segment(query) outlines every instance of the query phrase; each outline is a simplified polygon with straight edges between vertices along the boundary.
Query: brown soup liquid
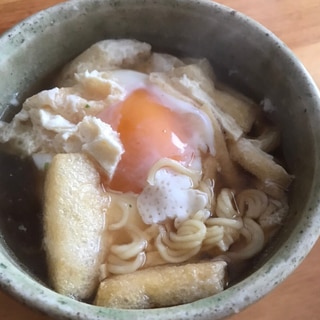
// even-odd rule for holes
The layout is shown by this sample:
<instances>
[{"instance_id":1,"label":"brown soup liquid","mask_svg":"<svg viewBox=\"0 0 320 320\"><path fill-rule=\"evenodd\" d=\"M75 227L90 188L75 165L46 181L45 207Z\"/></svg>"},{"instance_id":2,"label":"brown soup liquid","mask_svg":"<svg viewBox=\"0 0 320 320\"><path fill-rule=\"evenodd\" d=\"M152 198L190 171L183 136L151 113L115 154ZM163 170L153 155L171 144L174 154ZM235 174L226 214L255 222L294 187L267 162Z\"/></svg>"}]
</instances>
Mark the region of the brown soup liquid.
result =
<instances>
[{"instance_id":1,"label":"brown soup liquid","mask_svg":"<svg viewBox=\"0 0 320 320\"><path fill-rule=\"evenodd\" d=\"M43 235L42 224L42 184L43 179L31 159L22 159L21 157L4 153L0 151L0 231L3 236L4 241L9 250L13 252L17 262L42 281L47 282L47 269L45 261L45 255L42 244Z\"/></svg>"}]
</instances>

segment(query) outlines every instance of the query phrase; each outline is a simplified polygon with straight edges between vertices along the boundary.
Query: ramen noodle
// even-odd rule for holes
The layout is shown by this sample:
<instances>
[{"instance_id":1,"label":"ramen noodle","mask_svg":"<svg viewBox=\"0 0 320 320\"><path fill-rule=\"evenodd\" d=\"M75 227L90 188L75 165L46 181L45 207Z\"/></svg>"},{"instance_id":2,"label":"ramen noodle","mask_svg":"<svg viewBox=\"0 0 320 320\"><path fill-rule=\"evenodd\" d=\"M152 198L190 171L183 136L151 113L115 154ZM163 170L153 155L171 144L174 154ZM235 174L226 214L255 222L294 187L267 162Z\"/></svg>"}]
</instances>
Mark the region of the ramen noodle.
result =
<instances>
[{"instance_id":1,"label":"ramen noodle","mask_svg":"<svg viewBox=\"0 0 320 320\"><path fill-rule=\"evenodd\" d=\"M51 284L60 293L85 301L98 293L94 303L107 306L125 308L149 308L190 302L221 291L227 286L226 274L229 266L252 258L262 250L283 222L288 210L287 191L293 178L274 155L280 144L280 132L258 105L240 94L220 86L216 81L212 68L206 59L180 59L171 55L152 52L150 44L124 39L101 41L91 47L66 66L59 75L54 88L42 91L26 100L21 110L10 123L0 122L0 141L21 154L32 157L39 169L45 171L44 206L44 240ZM189 296L184 300L172 298L202 278L201 268L205 268L207 286L201 287L194 296ZM132 294L130 303L116 290L108 290L124 283ZM156 273L167 275L167 284L153 283ZM191 275L178 282L181 271ZM143 300L147 295L149 303ZM112 292L112 298L106 298Z\"/></svg>"}]
</instances>

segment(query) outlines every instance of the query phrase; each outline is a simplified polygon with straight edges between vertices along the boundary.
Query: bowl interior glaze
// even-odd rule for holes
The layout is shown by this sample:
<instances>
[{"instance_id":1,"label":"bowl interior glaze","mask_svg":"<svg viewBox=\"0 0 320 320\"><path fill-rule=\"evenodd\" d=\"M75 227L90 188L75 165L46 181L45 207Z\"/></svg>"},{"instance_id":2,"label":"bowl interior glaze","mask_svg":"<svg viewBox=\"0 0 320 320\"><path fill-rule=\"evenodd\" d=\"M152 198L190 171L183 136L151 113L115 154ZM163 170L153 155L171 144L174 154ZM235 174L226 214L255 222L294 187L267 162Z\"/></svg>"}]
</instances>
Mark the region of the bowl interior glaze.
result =
<instances>
[{"instance_id":1,"label":"bowl interior glaze","mask_svg":"<svg viewBox=\"0 0 320 320\"><path fill-rule=\"evenodd\" d=\"M245 278L220 294L186 305L162 309L131 311L100 308L81 303L55 293L34 278L32 274L27 273L7 244L5 236L0 234L0 279L2 287L24 302L57 318L66 319L183 319L220 319L240 310L262 297L288 276L305 257L319 236L319 191L320 183L318 166L320 135L318 123L320 119L320 106L319 93L311 78L289 49L269 31L254 21L233 10L210 1L180 0L163 1L159 0L73 0L34 15L7 32L0 39L0 118L8 119L19 110L19 105L30 95L45 87L51 75L62 66L96 41L109 38L132 38L151 43L154 50L178 55L209 58L219 80L233 86L257 101L266 101L274 107L273 116L282 129L283 148L289 171L296 176L290 192L290 215L273 244L264 251Z\"/></svg>"}]
</instances>

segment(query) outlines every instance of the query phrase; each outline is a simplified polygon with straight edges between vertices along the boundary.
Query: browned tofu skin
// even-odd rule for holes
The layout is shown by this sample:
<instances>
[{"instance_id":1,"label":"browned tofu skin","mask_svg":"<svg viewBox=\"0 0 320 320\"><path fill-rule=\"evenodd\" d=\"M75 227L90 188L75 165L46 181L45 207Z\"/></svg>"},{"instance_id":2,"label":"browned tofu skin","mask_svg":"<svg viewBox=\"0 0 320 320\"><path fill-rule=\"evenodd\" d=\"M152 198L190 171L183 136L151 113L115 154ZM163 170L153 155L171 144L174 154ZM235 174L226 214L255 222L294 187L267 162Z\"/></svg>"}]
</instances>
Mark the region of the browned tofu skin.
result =
<instances>
[{"instance_id":1,"label":"browned tofu skin","mask_svg":"<svg viewBox=\"0 0 320 320\"><path fill-rule=\"evenodd\" d=\"M106 249L103 241L105 225L105 211L108 204L108 199L100 185L100 177L93 164L88 157L82 154L58 154L54 158L48 169L45 186L44 225L44 244L46 250L50 281L57 292L80 300L88 298L95 292L99 282L99 267L104 260Z\"/></svg>"},{"instance_id":2,"label":"browned tofu skin","mask_svg":"<svg viewBox=\"0 0 320 320\"><path fill-rule=\"evenodd\" d=\"M131 309L137 309L161 307L177 305L187 303L216 294L224 289L226 282L226 262L222 261L209 261L211 262L192 263L178 266L168 265L149 268L140 270L130 274L120 275L105 279L100 285L95 300L96 305L116 308Z\"/></svg>"}]
</instances>

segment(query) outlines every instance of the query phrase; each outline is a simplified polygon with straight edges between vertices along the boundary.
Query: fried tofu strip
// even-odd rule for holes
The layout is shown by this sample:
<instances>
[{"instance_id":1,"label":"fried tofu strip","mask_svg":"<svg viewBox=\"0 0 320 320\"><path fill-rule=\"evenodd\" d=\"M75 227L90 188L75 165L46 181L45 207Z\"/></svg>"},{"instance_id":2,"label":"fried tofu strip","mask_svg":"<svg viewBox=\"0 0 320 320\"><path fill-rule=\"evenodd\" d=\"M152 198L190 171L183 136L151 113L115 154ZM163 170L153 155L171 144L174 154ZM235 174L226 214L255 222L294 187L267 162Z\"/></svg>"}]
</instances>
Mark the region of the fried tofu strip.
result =
<instances>
[{"instance_id":1,"label":"fried tofu strip","mask_svg":"<svg viewBox=\"0 0 320 320\"><path fill-rule=\"evenodd\" d=\"M108 205L108 198L104 193L100 185L100 177L93 164L88 157L83 154L57 154L50 165L47 174L45 184L44 223L44 245L46 250L50 281L57 292L80 300L90 297L97 288L99 280L99 268L105 257L106 249L104 245L105 212Z\"/></svg>"},{"instance_id":2,"label":"fried tofu strip","mask_svg":"<svg viewBox=\"0 0 320 320\"><path fill-rule=\"evenodd\" d=\"M273 152L280 144L281 139L280 136L280 131L276 127L272 127L271 126L267 128L266 128L258 138L251 141L255 144L262 150L267 153Z\"/></svg>"},{"instance_id":3,"label":"fried tofu strip","mask_svg":"<svg viewBox=\"0 0 320 320\"><path fill-rule=\"evenodd\" d=\"M226 262L222 261L210 261L212 262L193 263L176 266L169 265L154 267L137 271L129 274L116 276L107 279L100 283L100 284L94 304L108 307L130 309L139 309L170 306L187 303L216 294L224 289L226 282Z\"/></svg>"},{"instance_id":4,"label":"fried tofu strip","mask_svg":"<svg viewBox=\"0 0 320 320\"><path fill-rule=\"evenodd\" d=\"M245 133L249 132L251 129L253 124L256 119L258 111L258 107L254 103L254 102L245 97L238 93L232 92L229 90L223 90L215 89L214 94L214 99L218 107L224 112L231 116Z\"/></svg>"},{"instance_id":5,"label":"fried tofu strip","mask_svg":"<svg viewBox=\"0 0 320 320\"><path fill-rule=\"evenodd\" d=\"M99 72L117 69L131 69L140 64L149 58L151 54L151 46L146 43L131 39L123 39L117 40L110 39L106 40L103 40L96 43L86 50L65 66L56 82L58 86L71 86L75 84L75 74L83 73L87 71L99 70Z\"/></svg>"},{"instance_id":6,"label":"fried tofu strip","mask_svg":"<svg viewBox=\"0 0 320 320\"><path fill-rule=\"evenodd\" d=\"M262 150L249 139L242 138L235 142L229 144L230 154L232 159L237 162L246 170L259 179L264 185L268 186L272 185L274 188L265 188L266 192L273 190L271 195L277 198L281 198L283 194L283 191L287 189L292 181L293 177L287 173L285 169L274 161L272 156L268 154Z\"/></svg>"}]
</instances>

